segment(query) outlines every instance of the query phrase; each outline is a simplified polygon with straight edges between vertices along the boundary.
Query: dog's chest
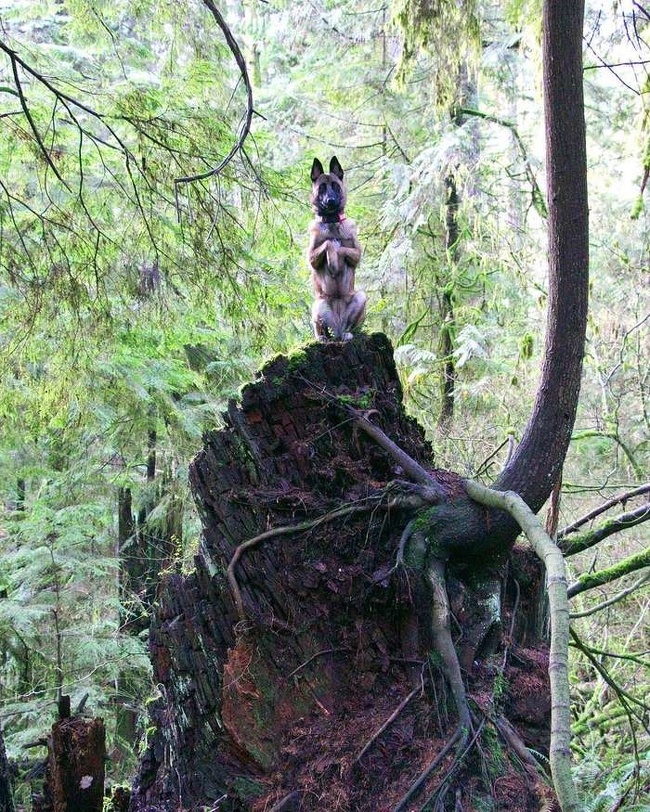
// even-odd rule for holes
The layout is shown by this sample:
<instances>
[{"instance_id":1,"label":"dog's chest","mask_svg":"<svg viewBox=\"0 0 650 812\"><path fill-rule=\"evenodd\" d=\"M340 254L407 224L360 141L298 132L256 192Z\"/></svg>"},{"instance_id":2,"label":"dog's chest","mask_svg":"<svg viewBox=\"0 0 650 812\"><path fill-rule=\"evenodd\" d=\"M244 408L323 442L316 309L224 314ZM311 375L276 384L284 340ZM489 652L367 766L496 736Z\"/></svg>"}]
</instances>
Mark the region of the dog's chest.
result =
<instances>
[{"instance_id":1,"label":"dog's chest","mask_svg":"<svg viewBox=\"0 0 650 812\"><path fill-rule=\"evenodd\" d=\"M321 242L327 239L338 241L343 245L351 245L353 242L353 238L349 228L344 223L338 222L331 223L327 222L322 222L318 224L319 240Z\"/></svg>"}]
</instances>

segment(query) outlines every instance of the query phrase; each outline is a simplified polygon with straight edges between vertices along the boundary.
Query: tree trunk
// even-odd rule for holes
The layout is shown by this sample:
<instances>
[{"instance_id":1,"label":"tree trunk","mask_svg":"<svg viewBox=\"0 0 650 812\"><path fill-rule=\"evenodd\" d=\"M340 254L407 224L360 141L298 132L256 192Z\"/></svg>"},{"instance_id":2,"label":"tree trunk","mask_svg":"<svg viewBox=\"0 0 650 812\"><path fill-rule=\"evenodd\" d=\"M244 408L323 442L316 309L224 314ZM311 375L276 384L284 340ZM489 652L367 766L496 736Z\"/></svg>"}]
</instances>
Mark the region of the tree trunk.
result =
<instances>
[{"instance_id":1,"label":"tree trunk","mask_svg":"<svg viewBox=\"0 0 650 812\"><path fill-rule=\"evenodd\" d=\"M431 660L430 594L417 569L395 565L404 529L423 506L418 493L405 484L389 485L405 475L392 456L355 428L349 405L362 409L423 466L431 454L420 427L405 414L390 344L380 333L343 344L311 344L293 358L278 357L261 371L259 381L244 388L241 407L229 406L226 429L210 433L191 467L190 478L205 527L194 574L165 576L150 637L155 679L162 692L152 712L153 728L132 797L131 811L197 809L220 800L219 810L291 809L393 810L444 745L455 725L453 703ZM502 656L473 667L471 693L480 707L477 723L503 741L495 720L507 715L520 732L511 737L543 752L548 746L548 694L545 651L530 640L517 650L516 664L500 665ZM530 774L519 775L506 758L492 790L482 785L474 759L458 764L448 790L464 804L495 791L500 810L538 810L545 790ZM526 634L527 585L540 571L528 553L517 554L509 566L506 617L518 603L512 633ZM451 572L448 585L454 617L469 629L475 623L472 603L461 581ZM419 788L420 801L442 787L455 757L450 750L440 773L432 771ZM433 471L449 500L464 501L462 481L450 472ZM489 706L495 667L516 690L499 699L497 715ZM496 628L489 623L477 633L486 644ZM506 573L494 568L491 580L506 579Z\"/></svg>"},{"instance_id":2,"label":"tree trunk","mask_svg":"<svg viewBox=\"0 0 650 812\"><path fill-rule=\"evenodd\" d=\"M582 36L584 5L583 1L547 0L544 4L543 28L544 98L545 105L549 262L548 318L543 366L532 413L522 440L494 487L518 492L535 512L541 508L559 477L572 433L578 401L587 321L589 252L586 153L582 67Z\"/></svg>"},{"instance_id":3,"label":"tree trunk","mask_svg":"<svg viewBox=\"0 0 650 812\"><path fill-rule=\"evenodd\" d=\"M6 753L2 730L0 727L0 812L14 812L13 796L11 775Z\"/></svg>"},{"instance_id":4,"label":"tree trunk","mask_svg":"<svg viewBox=\"0 0 650 812\"><path fill-rule=\"evenodd\" d=\"M455 327L452 286L448 284L442 289L440 304L440 318L441 324L438 351L443 366L441 371L440 402L440 410L437 423L438 430L444 433L449 431L454 417L454 411L456 380L456 371L453 335ZM447 192L446 207L446 245L448 261L452 268L455 264L460 234L458 222L458 214L459 202L455 175L451 171L444 181Z\"/></svg>"}]
</instances>

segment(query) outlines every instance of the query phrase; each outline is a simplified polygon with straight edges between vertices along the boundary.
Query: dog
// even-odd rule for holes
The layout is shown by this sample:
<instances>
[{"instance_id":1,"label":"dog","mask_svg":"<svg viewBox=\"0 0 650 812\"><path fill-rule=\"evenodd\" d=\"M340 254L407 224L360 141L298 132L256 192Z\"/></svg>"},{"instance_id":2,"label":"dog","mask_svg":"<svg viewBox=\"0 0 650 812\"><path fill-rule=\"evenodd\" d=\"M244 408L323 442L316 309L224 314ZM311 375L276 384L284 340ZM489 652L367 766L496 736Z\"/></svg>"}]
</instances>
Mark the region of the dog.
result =
<instances>
[{"instance_id":1,"label":"dog","mask_svg":"<svg viewBox=\"0 0 650 812\"><path fill-rule=\"evenodd\" d=\"M311 269L315 299L312 309L312 321L315 335L318 340L349 341L353 336L353 330L361 325L365 317L366 307L366 294L360 290L355 291L355 271L361 257L361 249L357 234L356 224L344 215L347 196L343 169L334 155L329 163L329 173L325 173L322 164L318 159L314 159L311 170L312 189L311 204L316 216L310 227L310 238L308 252L308 262Z\"/></svg>"}]
</instances>

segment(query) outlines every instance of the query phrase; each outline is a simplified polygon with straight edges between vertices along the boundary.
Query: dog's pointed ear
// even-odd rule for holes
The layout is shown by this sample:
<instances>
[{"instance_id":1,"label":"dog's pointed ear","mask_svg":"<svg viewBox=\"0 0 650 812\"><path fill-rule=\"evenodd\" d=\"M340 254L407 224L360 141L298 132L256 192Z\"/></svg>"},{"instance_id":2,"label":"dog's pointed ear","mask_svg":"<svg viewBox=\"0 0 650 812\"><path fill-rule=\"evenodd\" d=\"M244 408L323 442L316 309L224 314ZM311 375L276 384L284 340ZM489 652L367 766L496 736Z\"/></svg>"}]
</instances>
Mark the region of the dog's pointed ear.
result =
<instances>
[{"instance_id":1,"label":"dog's pointed ear","mask_svg":"<svg viewBox=\"0 0 650 812\"><path fill-rule=\"evenodd\" d=\"M311 179L314 183L320 176L324 174L324 169L320 161L316 158L315 158L312 165L311 172Z\"/></svg>"},{"instance_id":2,"label":"dog's pointed ear","mask_svg":"<svg viewBox=\"0 0 650 812\"><path fill-rule=\"evenodd\" d=\"M335 175L341 180L343 180L344 174L343 170L336 156L333 156L330 161L329 172Z\"/></svg>"}]
</instances>

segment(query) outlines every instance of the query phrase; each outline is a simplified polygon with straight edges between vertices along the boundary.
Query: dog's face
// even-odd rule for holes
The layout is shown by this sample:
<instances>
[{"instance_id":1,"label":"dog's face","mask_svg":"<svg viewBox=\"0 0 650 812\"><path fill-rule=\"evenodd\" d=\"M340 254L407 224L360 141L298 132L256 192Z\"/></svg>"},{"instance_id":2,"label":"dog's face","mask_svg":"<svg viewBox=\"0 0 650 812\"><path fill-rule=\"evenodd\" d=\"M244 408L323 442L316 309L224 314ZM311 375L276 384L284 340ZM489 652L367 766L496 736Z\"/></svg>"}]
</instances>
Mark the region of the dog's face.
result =
<instances>
[{"instance_id":1,"label":"dog's face","mask_svg":"<svg viewBox=\"0 0 650 812\"><path fill-rule=\"evenodd\" d=\"M311 171L312 188L311 203L314 210L318 215L325 217L336 216L345 210L346 194L343 169L335 156L330 159L329 173L325 173L322 164L318 159L314 159Z\"/></svg>"}]
</instances>

